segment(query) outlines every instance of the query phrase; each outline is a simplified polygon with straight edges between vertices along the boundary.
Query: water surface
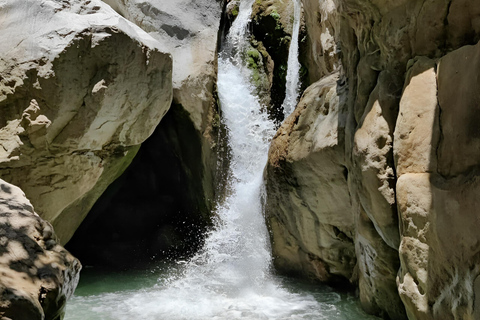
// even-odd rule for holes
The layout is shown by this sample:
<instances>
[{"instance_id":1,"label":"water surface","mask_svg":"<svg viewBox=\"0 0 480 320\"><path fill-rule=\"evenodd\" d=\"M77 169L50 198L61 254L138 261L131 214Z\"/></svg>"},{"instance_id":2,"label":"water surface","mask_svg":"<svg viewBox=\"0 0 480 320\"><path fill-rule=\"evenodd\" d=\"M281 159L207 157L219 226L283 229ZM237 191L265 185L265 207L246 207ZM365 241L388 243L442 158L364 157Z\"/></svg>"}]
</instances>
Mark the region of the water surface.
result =
<instances>
[{"instance_id":1,"label":"water surface","mask_svg":"<svg viewBox=\"0 0 480 320\"><path fill-rule=\"evenodd\" d=\"M263 319L278 320L282 319L341 320L380 320L378 318L365 314L361 309L357 298L352 293L338 292L327 286L316 284L311 284L295 279L290 279L275 277L275 280L283 290L290 292L293 301L285 301L285 304L295 304L304 298L308 299L291 308L292 313L283 317L276 317L274 307L268 304L279 302L267 297L260 298L258 302L253 303L257 306L256 314L246 311L238 310L238 306L227 306L228 300L220 301L211 305L209 301L203 300L204 305L200 307L188 303L174 302L169 296L164 302L154 293L166 290L173 278L182 276L183 266L170 263L149 270L120 272L87 268L82 272L82 277L74 297L68 302L65 320L100 320L133 319L157 320L198 319ZM167 311L175 308L197 309L202 308L205 317L199 317L187 310L176 310L168 316ZM213 313L220 303L225 303L224 309L230 313L228 317ZM258 299L257 295L252 295L251 299ZM204 312L210 308L211 312ZM141 300L135 302L137 298Z\"/></svg>"}]
</instances>

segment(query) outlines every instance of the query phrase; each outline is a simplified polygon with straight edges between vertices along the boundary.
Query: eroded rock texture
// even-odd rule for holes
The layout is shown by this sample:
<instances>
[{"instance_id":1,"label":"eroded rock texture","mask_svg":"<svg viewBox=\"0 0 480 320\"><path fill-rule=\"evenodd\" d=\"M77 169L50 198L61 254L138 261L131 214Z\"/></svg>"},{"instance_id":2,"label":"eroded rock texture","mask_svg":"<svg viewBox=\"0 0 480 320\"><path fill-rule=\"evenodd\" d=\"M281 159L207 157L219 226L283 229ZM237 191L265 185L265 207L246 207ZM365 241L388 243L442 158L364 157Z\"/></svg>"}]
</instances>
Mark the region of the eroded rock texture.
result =
<instances>
[{"instance_id":1,"label":"eroded rock texture","mask_svg":"<svg viewBox=\"0 0 480 320\"><path fill-rule=\"evenodd\" d=\"M480 45L472 46L464 46L436 60L424 58L417 59L409 71L400 105L400 112L395 133L395 153L398 170L397 195L401 223L400 227L402 239L400 247L401 266L398 281L399 291L411 318L420 319L477 319L480 314L480 306L474 302L479 293L477 277L480 273L478 198L479 187L478 168L478 104L478 80ZM424 92L418 92L420 82Z\"/></svg>"},{"instance_id":2,"label":"eroded rock texture","mask_svg":"<svg viewBox=\"0 0 480 320\"><path fill-rule=\"evenodd\" d=\"M59 244L51 224L40 218L35 212L31 204L20 189L0 179L0 304L0 319L29 320L57 320L63 317L66 300L73 294L78 282L81 265L74 257Z\"/></svg>"},{"instance_id":3,"label":"eroded rock texture","mask_svg":"<svg viewBox=\"0 0 480 320\"><path fill-rule=\"evenodd\" d=\"M63 244L70 238L100 194L128 165L140 145L153 131L170 106L172 95L171 73L172 65L170 56L161 52L158 43L143 31L123 18L101 1L22 1L8 0L0 2L0 136L0 174L2 178L22 188L31 200L40 216L52 223Z\"/></svg>"},{"instance_id":4,"label":"eroded rock texture","mask_svg":"<svg viewBox=\"0 0 480 320\"><path fill-rule=\"evenodd\" d=\"M309 52L303 62L308 66L310 84L294 113L280 129L272 144L266 175L268 194L267 205L277 266L286 271L297 271L321 280L331 280L333 273L358 284L362 306L371 313L393 319L472 319L480 317L478 276L480 270L478 228L478 108L478 74L480 6L473 0L381 2L377 1L339 0L314 1L303 0ZM335 74L337 84L321 91L318 86L331 80ZM338 110L338 121L326 121L331 115L320 110ZM349 261L342 273L336 273L338 261ZM328 148L319 149L317 141L333 141ZM334 191L343 200L323 196ZM339 243L351 245L339 255ZM325 225L336 227L338 231L325 230ZM339 235L348 241L340 242Z\"/></svg>"}]
</instances>

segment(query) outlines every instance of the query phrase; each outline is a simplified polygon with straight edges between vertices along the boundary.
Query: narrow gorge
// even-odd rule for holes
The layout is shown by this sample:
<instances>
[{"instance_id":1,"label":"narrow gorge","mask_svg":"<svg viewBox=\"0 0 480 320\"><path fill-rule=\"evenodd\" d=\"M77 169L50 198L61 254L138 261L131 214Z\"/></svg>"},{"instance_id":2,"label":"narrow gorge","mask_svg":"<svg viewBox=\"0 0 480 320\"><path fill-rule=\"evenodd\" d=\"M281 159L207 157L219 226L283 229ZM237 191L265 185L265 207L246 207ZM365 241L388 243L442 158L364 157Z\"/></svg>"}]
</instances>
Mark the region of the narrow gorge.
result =
<instances>
[{"instance_id":1,"label":"narrow gorge","mask_svg":"<svg viewBox=\"0 0 480 320\"><path fill-rule=\"evenodd\" d=\"M176 0L0 0L0 320L123 319L412 319L480 319L480 232L478 158L480 139L477 121L479 95L480 3L470 0Z\"/></svg>"}]
</instances>

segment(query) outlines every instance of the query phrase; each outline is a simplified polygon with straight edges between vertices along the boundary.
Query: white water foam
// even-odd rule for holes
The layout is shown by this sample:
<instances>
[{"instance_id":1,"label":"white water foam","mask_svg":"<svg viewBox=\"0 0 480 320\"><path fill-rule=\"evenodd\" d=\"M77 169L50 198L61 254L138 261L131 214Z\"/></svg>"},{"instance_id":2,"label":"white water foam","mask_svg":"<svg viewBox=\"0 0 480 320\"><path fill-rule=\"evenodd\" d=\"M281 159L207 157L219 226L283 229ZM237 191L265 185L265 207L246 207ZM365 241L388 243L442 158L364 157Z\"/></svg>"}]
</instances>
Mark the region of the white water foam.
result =
<instances>
[{"instance_id":1,"label":"white water foam","mask_svg":"<svg viewBox=\"0 0 480 320\"><path fill-rule=\"evenodd\" d=\"M287 63L288 65L286 80L286 95L282 105L285 118L293 112L296 106L300 90L300 64L298 59L299 49L299 33L300 29L301 7L300 0L292 0L294 4L294 20L293 24L292 37L289 49L289 54Z\"/></svg>"},{"instance_id":2,"label":"white water foam","mask_svg":"<svg viewBox=\"0 0 480 320\"><path fill-rule=\"evenodd\" d=\"M289 293L270 273L271 257L267 231L262 210L261 195L263 184L262 173L267 160L268 146L275 131L273 122L269 120L248 82L247 68L242 65L240 57L253 0L241 1L239 14L231 28L224 53L220 55L218 66L218 90L224 122L228 130L228 139L231 151L229 194L216 211L217 219L215 229L208 234L203 250L185 264L179 276L169 278L148 289L76 298L75 310L66 319L70 320L87 318L76 318L83 308L90 308L99 319L141 319L146 320L217 319L323 319L321 306L312 296ZM227 55L234 52L234 56Z\"/></svg>"}]
</instances>

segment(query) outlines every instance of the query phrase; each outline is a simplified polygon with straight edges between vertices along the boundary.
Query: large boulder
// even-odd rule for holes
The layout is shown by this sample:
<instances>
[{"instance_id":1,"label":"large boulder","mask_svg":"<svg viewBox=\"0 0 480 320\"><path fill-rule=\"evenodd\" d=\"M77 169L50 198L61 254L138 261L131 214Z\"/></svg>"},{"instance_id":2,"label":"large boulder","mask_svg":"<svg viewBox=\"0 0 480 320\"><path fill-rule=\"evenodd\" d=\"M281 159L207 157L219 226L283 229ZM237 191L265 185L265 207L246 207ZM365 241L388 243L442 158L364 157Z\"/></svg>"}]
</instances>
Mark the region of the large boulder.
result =
<instances>
[{"instance_id":1,"label":"large boulder","mask_svg":"<svg viewBox=\"0 0 480 320\"><path fill-rule=\"evenodd\" d=\"M19 188L0 179L0 274L0 319L31 320L59 320L63 318L66 300L72 295L78 283L81 266L78 260L74 257L59 244L51 224L40 218L35 212L30 202Z\"/></svg>"},{"instance_id":2,"label":"large boulder","mask_svg":"<svg viewBox=\"0 0 480 320\"><path fill-rule=\"evenodd\" d=\"M273 140L269 152L269 161L266 168L267 190L267 220L272 231L273 254L276 267L284 272L300 274L324 281L343 278L351 279L356 261L354 244L355 228L354 218L347 183L348 176L345 165L344 142L346 116L345 103L345 82L339 79L339 74L335 73L317 82L307 89L293 114L283 123Z\"/></svg>"},{"instance_id":3,"label":"large boulder","mask_svg":"<svg viewBox=\"0 0 480 320\"><path fill-rule=\"evenodd\" d=\"M169 108L172 100L172 62L170 56L161 52L160 44L139 28L126 20L102 2L82 0L66 2L29 0L23 1L7 0L0 3L0 144L0 174L3 179L21 187L35 206L38 214L53 224L62 242L67 242L101 193L128 165L140 145L153 131Z\"/></svg>"},{"instance_id":4,"label":"large boulder","mask_svg":"<svg viewBox=\"0 0 480 320\"><path fill-rule=\"evenodd\" d=\"M208 114L212 105L213 94L216 81L216 57L221 16L224 1L216 0L181 0L177 1L157 0L146 1L136 0L103 0L123 16L139 26L162 44L162 49L173 56L173 76L174 102L183 106L189 114L197 130L202 132L206 129Z\"/></svg>"}]
</instances>

